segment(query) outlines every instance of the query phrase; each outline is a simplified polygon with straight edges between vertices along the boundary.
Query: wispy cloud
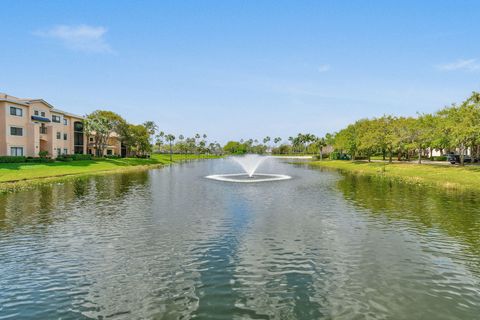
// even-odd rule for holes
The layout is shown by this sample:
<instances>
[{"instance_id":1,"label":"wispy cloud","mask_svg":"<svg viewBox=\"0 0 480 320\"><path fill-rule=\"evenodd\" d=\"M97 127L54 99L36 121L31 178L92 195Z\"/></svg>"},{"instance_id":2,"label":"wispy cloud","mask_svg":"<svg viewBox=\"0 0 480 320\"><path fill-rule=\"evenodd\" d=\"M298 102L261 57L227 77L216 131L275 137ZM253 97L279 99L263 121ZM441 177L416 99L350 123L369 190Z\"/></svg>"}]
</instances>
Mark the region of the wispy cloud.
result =
<instances>
[{"instance_id":1,"label":"wispy cloud","mask_svg":"<svg viewBox=\"0 0 480 320\"><path fill-rule=\"evenodd\" d=\"M476 71L480 70L480 63L476 60L478 59L460 59L454 62L437 66L438 69L445 71L455 71L459 70L468 71Z\"/></svg>"},{"instance_id":2,"label":"wispy cloud","mask_svg":"<svg viewBox=\"0 0 480 320\"><path fill-rule=\"evenodd\" d=\"M35 31L34 35L41 37L53 39L59 41L68 48L72 50L91 53L112 53L113 51L109 44L105 41L105 35L108 31L105 27L99 26L79 25L75 26L63 25L58 25L48 29Z\"/></svg>"},{"instance_id":3,"label":"wispy cloud","mask_svg":"<svg viewBox=\"0 0 480 320\"><path fill-rule=\"evenodd\" d=\"M319 66L318 65L317 71L321 73L326 72L330 70L330 65L328 64L323 64Z\"/></svg>"}]
</instances>

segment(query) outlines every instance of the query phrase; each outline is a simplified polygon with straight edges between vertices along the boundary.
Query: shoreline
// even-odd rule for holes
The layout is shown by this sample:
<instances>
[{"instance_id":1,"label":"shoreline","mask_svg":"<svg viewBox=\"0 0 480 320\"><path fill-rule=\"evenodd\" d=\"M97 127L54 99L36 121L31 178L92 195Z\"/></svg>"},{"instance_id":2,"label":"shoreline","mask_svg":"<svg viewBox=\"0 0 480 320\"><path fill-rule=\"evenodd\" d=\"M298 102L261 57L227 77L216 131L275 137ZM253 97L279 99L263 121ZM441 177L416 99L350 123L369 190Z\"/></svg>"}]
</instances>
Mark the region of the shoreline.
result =
<instances>
[{"instance_id":1,"label":"shoreline","mask_svg":"<svg viewBox=\"0 0 480 320\"><path fill-rule=\"evenodd\" d=\"M114 165L112 160L104 159L95 161L94 159L89 164L111 164L111 166L105 168L88 170L83 172L68 172L35 177L6 180L0 181L0 194L25 190L39 186L62 182L79 178L84 178L92 176L125 173L139 171L144 171L152 169L156 169L172 165L190 161L217 159L221 156L192 156L188 157L177 155L174 156L170 163L169 156L161 155L157 155L149 159L136 159L126 158L127 161L131 159L131 163L123 165ZM57 163L53 166L44 165L43 168L52 171L59 167L63 169L69 168L69 164L75 166L75 162L70 162L66 163ZM30 170L36 170L35 165L23 164L18 164L18 166L30 166ZM8 170L5 166L0 165L0 170ZM0 171L0 177L2 177L2 172Z\"/></svg>"},{"instance_id":2,"label":"shoreline","mask_svg":"<svg viewBox=\"0 0 480 320\"><path fill-rule=\"evenodd\" d=\"M332 160L326 160L322 161L313 161L306 164L309 166L324 169L334 170L355 175L366 176L414 185L421 186L430 186L449 191L472 192L480 192L480 168L476 167L465 167L438 165L431 164L395 163L373 162Z\"/></svg>"}]
</instances>

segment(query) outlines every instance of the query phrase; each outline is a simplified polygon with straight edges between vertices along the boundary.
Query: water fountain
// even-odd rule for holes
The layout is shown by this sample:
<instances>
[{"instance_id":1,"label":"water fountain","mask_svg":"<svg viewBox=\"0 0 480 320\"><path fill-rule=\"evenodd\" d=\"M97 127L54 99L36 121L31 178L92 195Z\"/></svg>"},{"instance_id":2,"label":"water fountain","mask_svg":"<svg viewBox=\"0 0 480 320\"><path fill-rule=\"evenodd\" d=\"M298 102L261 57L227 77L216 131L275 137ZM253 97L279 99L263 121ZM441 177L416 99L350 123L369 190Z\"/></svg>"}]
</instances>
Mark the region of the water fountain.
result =
<instances>
[{"instance_id":1,"label":"water fountain","mask_svg":"<svg viewBox=\"0 0 480 320\"><path fill-rule=\"evenodd\" d=\"M241 166L245 173L219 174L206 176L206 178L221 181L246 183L274 181L292 179L289 175L277 174L255 173L260 164L271 157L266 156L252 155L248 155L240 157L231 157L231 159Z\"/></svg>"}]
</instances>

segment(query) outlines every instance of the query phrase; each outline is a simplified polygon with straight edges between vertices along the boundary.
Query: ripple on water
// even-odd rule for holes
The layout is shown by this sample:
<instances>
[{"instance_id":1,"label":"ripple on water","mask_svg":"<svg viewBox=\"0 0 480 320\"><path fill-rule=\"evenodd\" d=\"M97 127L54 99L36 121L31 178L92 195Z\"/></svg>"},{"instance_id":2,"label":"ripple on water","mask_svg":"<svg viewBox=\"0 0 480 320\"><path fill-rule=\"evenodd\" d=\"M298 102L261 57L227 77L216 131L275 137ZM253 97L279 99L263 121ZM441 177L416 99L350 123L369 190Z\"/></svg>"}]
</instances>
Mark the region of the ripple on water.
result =
<instances>
[{"instance_id":1,"label":"ripple on water","mask_svg":"<svg viewBox=\"0 0 480 320\"><path fill-rule=\"evenodd\" d=\"M415 318L460 319L473 318L480 313L480 266L479 251L480 217L475 214L478 203L475 199L446 198L427 191L422 192L341 177L335 173L315 171L266 161L261 172L284 172L296 178L279 183L245 185L210 182L202 178L208 174L218 172L231 172L230 162L219 160L185 165L142 173L95 177L29 191L0 196L0 318L43 319L113 318L212 319L350 319L356 316L375 319L404 319ZM455 209L455 213L442 209L443 205Z\"/></svg>"}]
</instances>

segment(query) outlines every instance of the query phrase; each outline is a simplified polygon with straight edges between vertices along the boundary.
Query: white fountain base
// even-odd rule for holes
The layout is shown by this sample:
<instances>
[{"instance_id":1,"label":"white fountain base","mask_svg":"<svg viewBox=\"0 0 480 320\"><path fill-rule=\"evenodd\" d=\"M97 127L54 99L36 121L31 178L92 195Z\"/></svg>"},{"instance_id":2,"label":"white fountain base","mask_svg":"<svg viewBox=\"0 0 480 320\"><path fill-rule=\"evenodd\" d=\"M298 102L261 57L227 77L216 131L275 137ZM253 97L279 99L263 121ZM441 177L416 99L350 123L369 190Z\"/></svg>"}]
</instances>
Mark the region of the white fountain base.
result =
<instances>
[{"instance_id":1,"label":"white fountain base","mask_svg":"<svg viewBox=\"0 0 480 320\"><path fill-rule=\"evenodd\" d=\"M238 173L234 174L224 174L212 175L206 176L206 178L219 181L233 182L244 183L249 183L264 182L273 181L286 180L291 179L291 176L279 174L269 174L259 173L255 174L251 177L245 173Z\"/></svg>"}]
</instances>

